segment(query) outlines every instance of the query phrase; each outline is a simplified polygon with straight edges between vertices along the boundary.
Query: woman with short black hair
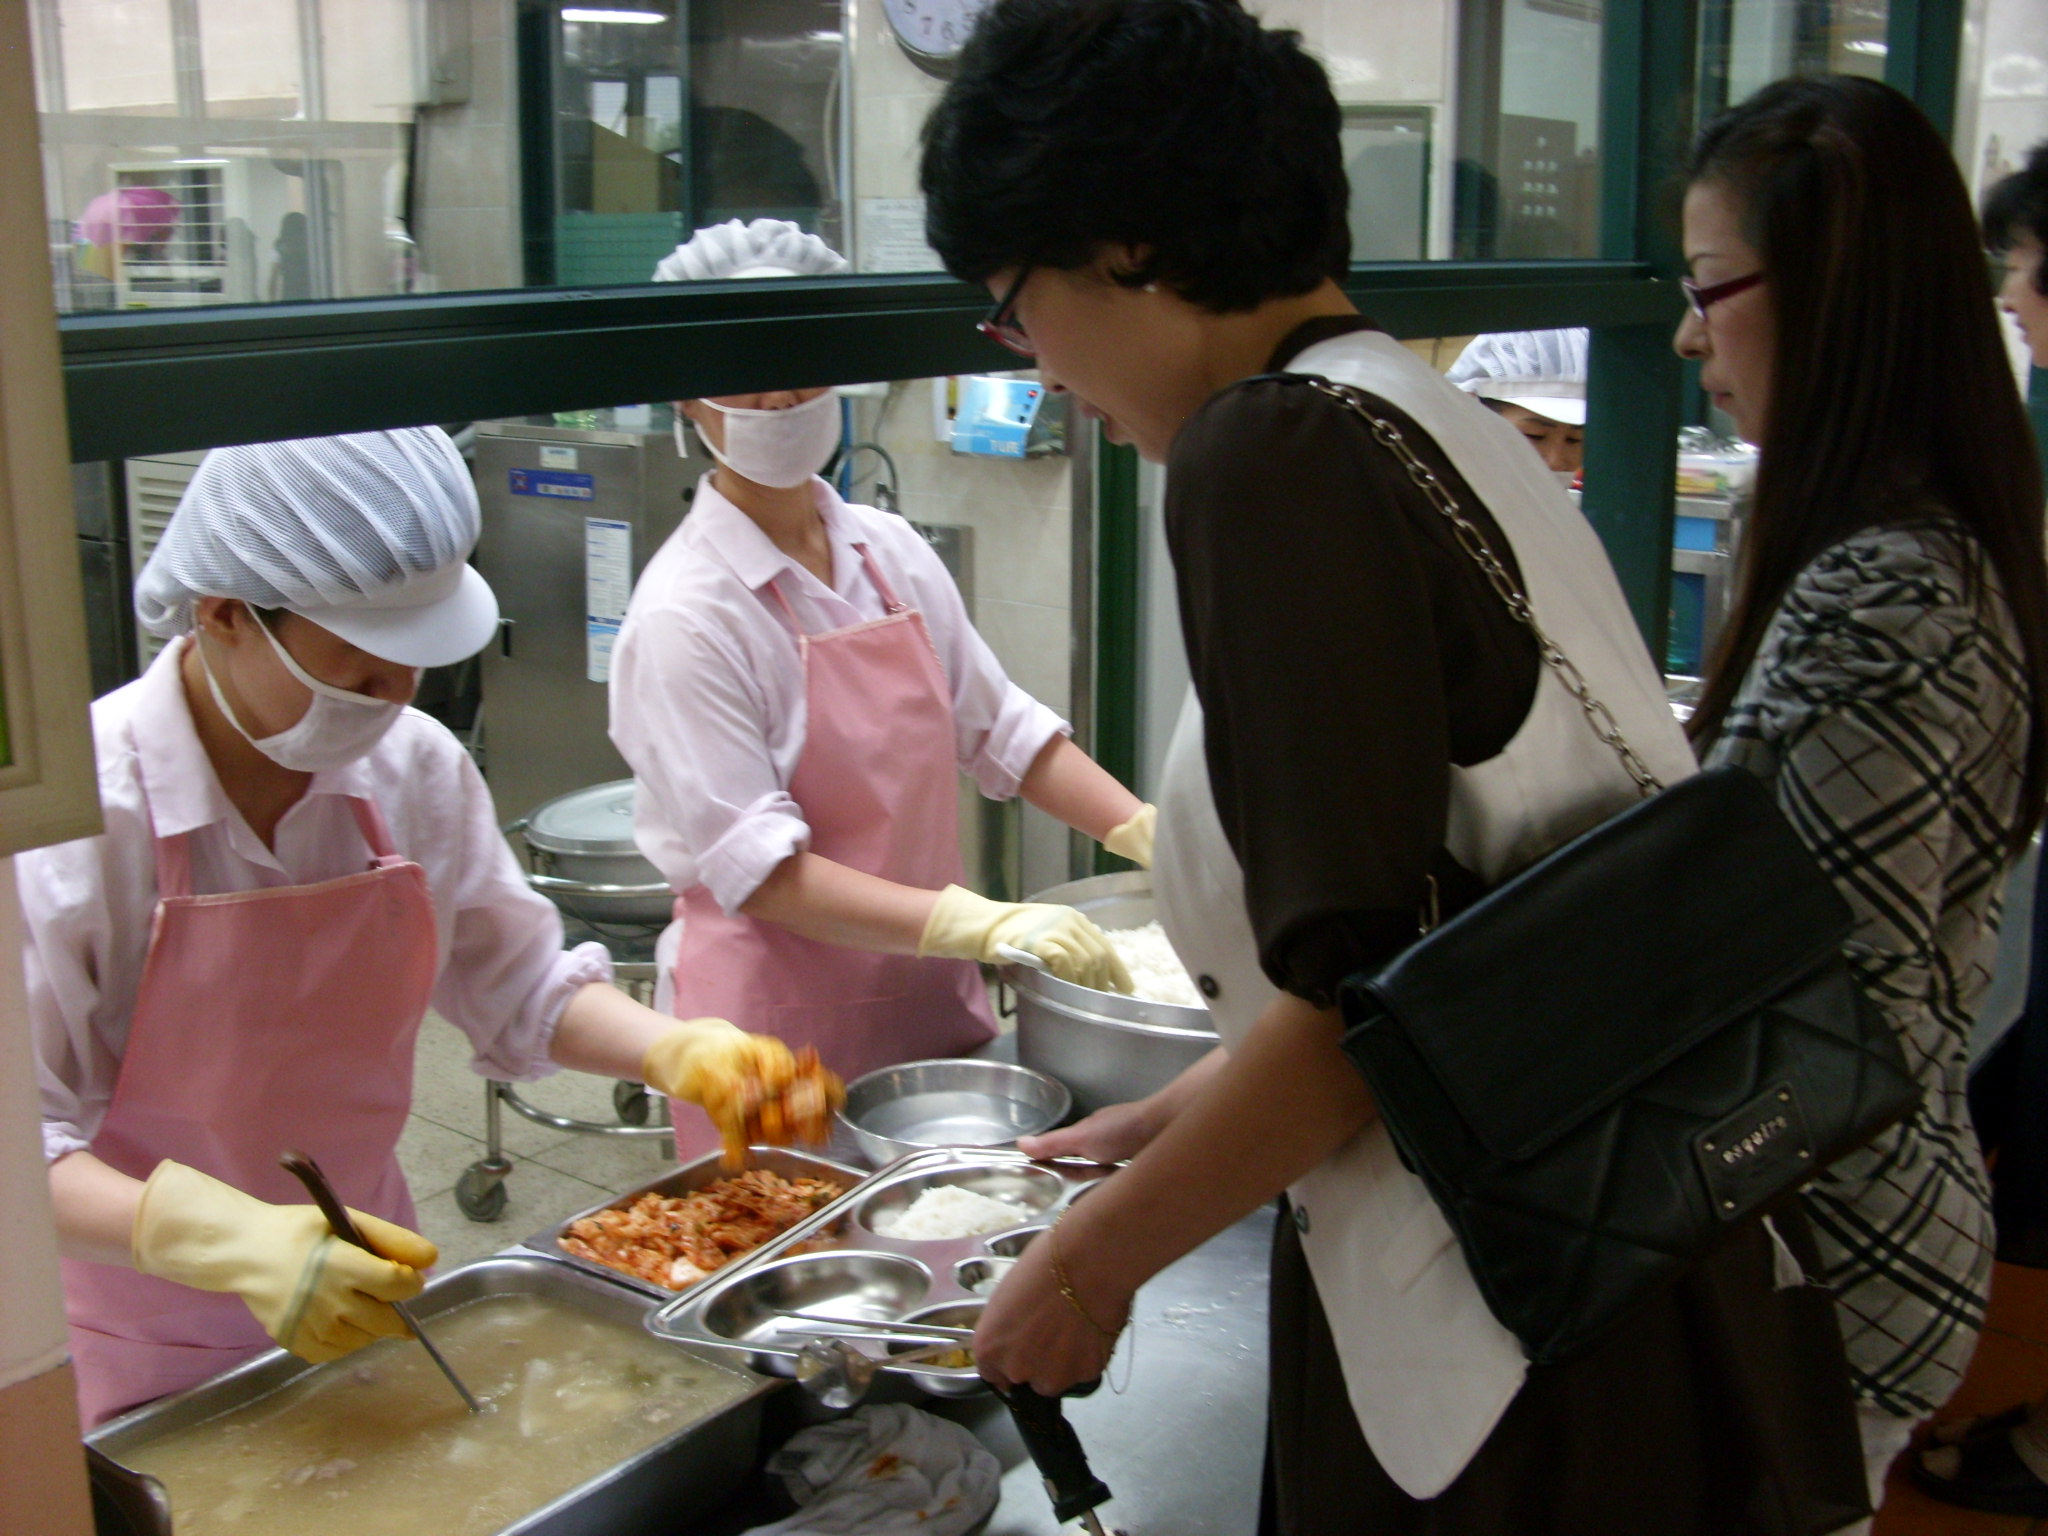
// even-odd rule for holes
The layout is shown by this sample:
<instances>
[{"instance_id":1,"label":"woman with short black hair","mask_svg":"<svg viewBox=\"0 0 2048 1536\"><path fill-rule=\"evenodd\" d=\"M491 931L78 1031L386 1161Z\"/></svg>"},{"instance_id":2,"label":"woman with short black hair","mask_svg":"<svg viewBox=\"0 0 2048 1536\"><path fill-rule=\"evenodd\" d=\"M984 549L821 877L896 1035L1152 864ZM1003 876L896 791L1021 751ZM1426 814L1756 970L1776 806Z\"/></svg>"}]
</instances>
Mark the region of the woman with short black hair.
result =
<instances>
[{"instance_id":1,"label":"woman with short black hair","mask_svg":"<svg viewBox=\"0 0 2048 1536\"><path fill-rule=\"evenodd\" d=\"M1099 1374L1140 1282L1285 1190L1273 1255L1271 1430L1262 1529L1291 1536L1409 1532L1605 1536L1807 1536L1843 1526L1865 1509L1839 1334L1818 1291L1774 1288L1771 1241L1757 1224L1570 1363L1536 1368L1486 1308L1449 1226L1394 1151L1362 1080L1340 1051L1336 988L1412 942L1423 910L1451 913L1558 843L1635 801L1634 785L1488 581L1418 475L1455 499L1653 770L1669 783L1694 765L1598 539L1518 433L1357 313L1342 291L1349 242L1337 103L1296 34L1263 28L1231 0L999 0L985 15L924 135L929 240L955 275L986 285L995 305L982 325L1167 470L1165 513L1194 688L1163 773L1155 883L1167 932L1207 994L1223 1048L1156 1095L1023 1144L1034 1155L1077 1153L1131 1164L1025 1253L990 1303L975 1343L984 1374L1052 1393ZM1399 433L1399 453L1325 385L1342 385Z\"/></svg>"},{"instance_id":2,"label":"woman with short black hair","mask_svg":"<svg viewBox=\"0 0 2048 1536\"><path fill-rule=\"evenodd\" d=\"M1982 220L1986 244L1998 264L1995 274L2001 306L2013 317L2027 345L2033 368L2048 369L2048 258L2048 155L2048 140L2032 148L2022 169L1998 181L1986 199Z\"/></svg>"}]
</instances>

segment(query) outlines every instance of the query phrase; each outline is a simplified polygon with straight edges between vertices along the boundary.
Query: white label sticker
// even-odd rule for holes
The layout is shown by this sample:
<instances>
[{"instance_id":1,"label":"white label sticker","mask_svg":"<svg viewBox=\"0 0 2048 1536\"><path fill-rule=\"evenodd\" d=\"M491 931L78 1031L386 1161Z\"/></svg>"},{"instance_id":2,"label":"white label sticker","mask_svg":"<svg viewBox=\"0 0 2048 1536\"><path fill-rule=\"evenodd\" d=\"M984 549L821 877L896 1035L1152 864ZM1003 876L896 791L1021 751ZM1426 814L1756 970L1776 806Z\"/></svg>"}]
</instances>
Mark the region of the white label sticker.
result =
<instances>
[{"instance_id":1,"label":"white label sticker","mask_svg":"<svg viewBox=\"0 0 2048 1536\"><path fill-rule=\"evenodd\" d=\"M861 262L862 272L942 272L943 264L924 239L925 205L923 198L871 198L858 198Z\"/></svg>"},{"instance_id":2,"label":"white label sticker","mask_svg":"<svg viewBox=\"0 0 2048 1536\"><path fill-rule=\"evenodd\" d=\"M575 471L578 467L578 450L571 446L542 444L539 449L540 468L548 470L558 470Z\"/></svg>"},{"instance_id":3,"label":"white label sticker","mask_svg":"<svg viewBox=\"0 0 2048 1536\"><path fill-rule=\"evenodd\" d=\"M632 575L632 525L622 521L586 518L585 527L587 652L586 675L594 683L609 682L612 651L630 598Z\"/></svg>"}]
</instances>

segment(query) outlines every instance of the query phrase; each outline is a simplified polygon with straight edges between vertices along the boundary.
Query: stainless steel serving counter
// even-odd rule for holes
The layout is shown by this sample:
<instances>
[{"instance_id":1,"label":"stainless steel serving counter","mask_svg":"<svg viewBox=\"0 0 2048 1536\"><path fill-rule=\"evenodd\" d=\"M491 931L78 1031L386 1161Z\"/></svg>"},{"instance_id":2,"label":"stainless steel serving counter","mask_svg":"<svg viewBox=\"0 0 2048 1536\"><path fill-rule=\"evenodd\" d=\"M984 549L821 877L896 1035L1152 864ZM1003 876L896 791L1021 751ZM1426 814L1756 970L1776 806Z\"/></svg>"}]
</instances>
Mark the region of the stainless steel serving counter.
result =
<instances>
[{"instance_id":1,"label":"stainless steel serving counter","mask_svg":"<svg viewBox=\"0 0 2048 1536\"><path fill-rule=\"evenodd\" d=\"M1106 1527L1129 1536L1248 1536L1256 1527L1266 1416L1267 1267L1273 1213L1265 1207L1169 1268L1140 1291L1130 1332L1111 1371L1112 1380L1129 1382L1121 1395L1105 1384L1095 1395L1063 1405L1096 1473L1115 1495L1099 1512ZM1008 1415L993 1395L955 1401L926 1397L883 1376L871 1401L907 1401L968 1426L1005 1466L999 1505L982 1530L986 1536L1070 1536L1080 1525L1059 1526ZM771 1400L763 1448L776 1446L804 1420L819 1415L793 1387ZM776 1516L760 1500L745 1501L691 1530L689 1536L728 1536Z\"/></svg>"},{"instance_id":2,"label":"stainless steel serving counter","mask_svg":"<svg viewBox=\"0 0 2048 1536\"><path fill-rule=\"evenodd\" d=\"M1121 1396L1106 1385L1090 1398L1066 1401L1065 1408L1096 1473L1116 1496L1099 1511L1106 1527L1137 1536L1247 1536L1256 1529L1266 1416L1268 1259L1273 1213L1265 1207L1163 1272L1139 1292L1133 1328L1111 1369L1111 1380L1130 1380ZM1055 1525L1046 1495L1005 1411L990 1397L936 1409L966 1424L1005 1464L1000 1504L985 1528L987 1536L1046 1536L1080 1529Z\"/></svg>"}]
</instances>

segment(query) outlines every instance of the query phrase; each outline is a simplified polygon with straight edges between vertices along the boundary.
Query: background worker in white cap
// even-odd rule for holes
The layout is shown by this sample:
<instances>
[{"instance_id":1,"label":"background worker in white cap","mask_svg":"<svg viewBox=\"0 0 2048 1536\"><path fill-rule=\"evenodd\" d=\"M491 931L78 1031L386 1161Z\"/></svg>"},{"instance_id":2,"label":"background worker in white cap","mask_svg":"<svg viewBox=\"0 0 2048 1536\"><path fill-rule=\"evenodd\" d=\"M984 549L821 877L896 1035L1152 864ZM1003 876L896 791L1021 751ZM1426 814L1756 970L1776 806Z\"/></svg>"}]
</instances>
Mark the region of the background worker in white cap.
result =
<instances>
[{"instance_id":1,"label":"background worker in white cap","mask_svg":"<svg viewBox=\"0 0 2048 1536\"><path fill-rule=\"evenodd\" d=\"M141 622L171 641L143 677L92 706L105 834L29 853L16 860L27 935L25 969L81 1406L87 1423L215 1375L275 1341L318 1361L403 1329L387 1302L416 1294L436 1248L410 1230L413 1208L394 1153L409 1108L415 1036L429 1002L471 1037L479 1070L507 1080L539 1077L558 1064L645 1081L663 1093L703 1102L724 1122L790 1082L788 1050L714 1019L679 1024L617 992L600 945L564 952L556 909L525 886L467 753L439 723L408 707L422 669L475 653L497 626L496 599L465 561L478 535L478 505L466 467L444 432L420 429L219 450L206 457L136 587ZM341 1245L277 1159L287 1147L309 1152L352 1205L381 1257Z\"/></svg>"},{"instance_id":2,"label":"background worker in white cap","mask_svg":"<svg viewBox=\"0 0 2048 1536\"><path fill-rule=\"evenodd\" d=\"M816 386L677 404L719 466L698 486L688 517L649 562L633 594L613 661L610 734L635 772L637 842L680 895L662 953L677 1012L725 1014L817 1051L846 1078L895 1062L966 1053L995 1035L979 962L1015 946L1067 980L1128 992L1129 975L1102 932L1072 907L992 902L966 889L957 836L957 775L965 771L991 799L1017 795L1138 862L1150 864L1152 811L1074 745L1067 724L1012 683L968 619L960 594L929 544L898 515L843 502L820 475L841 440L840 404L833 390ZM847 265L830 247L783 220L705 228L659 265L657 280L828 274ZM709 1128L678 1108L678 1149L704 1144Z\"/></svg>"},{"instance_id":3,"label":"background worker in white cap","mask_svg":"<svg viewBox=\"0 0 2048 1536\"><path fill-rule=\"evenodd\" d=\"M1471 341L1445 375L1449 381L1481 398L1520 430L1553 472L1576 479L1583 467L1588 341L1585 327L1482 335Z\"/></svg>"}]
</instances>

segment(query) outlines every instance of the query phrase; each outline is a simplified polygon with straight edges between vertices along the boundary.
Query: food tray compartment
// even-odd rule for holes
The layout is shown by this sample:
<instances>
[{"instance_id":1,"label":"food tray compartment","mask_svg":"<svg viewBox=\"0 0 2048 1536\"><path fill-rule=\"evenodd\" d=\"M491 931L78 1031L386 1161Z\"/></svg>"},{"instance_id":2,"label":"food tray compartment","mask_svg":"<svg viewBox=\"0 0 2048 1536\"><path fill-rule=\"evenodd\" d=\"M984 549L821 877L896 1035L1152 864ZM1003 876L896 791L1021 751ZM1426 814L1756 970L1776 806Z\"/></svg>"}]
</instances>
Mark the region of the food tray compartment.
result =
<instances>
[{"instance_id":1,"label":"food tray compartment","mask_svg":"<svg viewBox=\"0 0 2048 1536\"><path fill-rule=\"evenodd\" d=\"M602 1529L610 1536L648 1536L673 1531L675 1508L716 1506L728 1498L757 1458L764 1396L777 1384L763 1378L747 1395L713 1410L502 1529L499 1536L579 1536ZM113 1490L137 1531L150 1536L176 1536L167 1502L137 1497L162 1486L133 1472L124 1458L142 1446L268 1395L308 1372L323 1370L281 1350L271 1350L208 1383L140 1407L95 1428L84 1436L95 1476ZM438 1278L410 1305L423 1323L475 1300L499 1295L544 1295L598 1317L628 1323L644 1320L655 1306L651 1299L544 1256L508 1252L477 1261ZM728 1351L694 1351L729 1371L742 1365Z\"/></svg>"},{"instance_id":2,"label":"food tray compartment","mask_svg":"<svg viewBox=\"0 0 2048 1536\"><path fill-rule=\"evenodd\" d=\"M524 1239L518 1246L666 1302L695 1288L677 1291L568 1252L558 1241L574 1223L610 1209L622 1209L650 1192L671 1197L687 1194L729 1176L721 1164L721 1155L714 1151L623 1195L606 1199ZM830 1180L849 1192L868 1176L860 1170L813 1153L789 1148L760 1146L748 1149L748 1167L765 1169L786 1178L811 1177Z\"/></svg>"},{"instance_id":3,"label":"food tray compartment","mask_svg":"<svg viewBox=\"0 0 2048 1536\"><path fill-rule=\"evenodd\" d=\"M934 1148L901 1157L780 1238L735 1261L648 1316L648 1327L665 1337L710 1346L755 1345L746 1358L755 1370L789 1376L804 1341L831 1332L830 1321L811 1323L785 1315L794 1310L864 1322L950 1322L954 1308L970 1328L987 1298L972 1287L995 1277L1074 1199L1117 1170L1074 1160L1035 1162L1012 1149ZM925 1190L952 1184L1017 1206L1014 1225L968 1237L922 1240L884 1236L874 1225L906 1209ZM922 1364L899 1369L927 1390L951 1396L981 1390L975 1369ZM887 1364L887 1354L918 1347L879 1340L858 1346Z\"/></svg>"}]
</instances>

